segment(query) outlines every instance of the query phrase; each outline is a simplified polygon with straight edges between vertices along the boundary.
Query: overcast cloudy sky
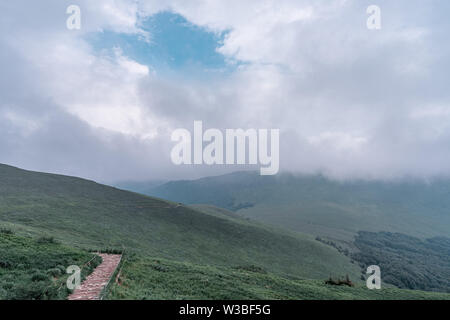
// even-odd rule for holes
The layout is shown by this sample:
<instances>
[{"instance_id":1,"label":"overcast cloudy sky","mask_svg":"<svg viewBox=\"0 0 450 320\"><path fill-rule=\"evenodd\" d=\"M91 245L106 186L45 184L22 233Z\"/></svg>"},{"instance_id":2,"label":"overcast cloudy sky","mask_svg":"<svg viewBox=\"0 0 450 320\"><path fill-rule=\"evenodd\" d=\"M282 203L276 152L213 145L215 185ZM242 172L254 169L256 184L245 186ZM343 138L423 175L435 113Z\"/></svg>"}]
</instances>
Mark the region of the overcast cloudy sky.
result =
<instances>
[{"instance_id":1,"label":"overcast cloudy sky","mask_svg":"<svg viewBox=\"0 0 450 320\"><path fill-rule=\"evenodd\" d=\"M408 176L427 178L450 175L450 34L450 1L312 0L243 1L183 0L166 1L90 0L17 0L0 2L0 162L28 169L74 175L102 181L191 178L243 169L239 167L175 167L170 160L171 132L178 127L192 129L194 120L202 120L206 128L280 128L280 169L306 173L322 172L332 177L386 179ZM382 30L368 30L366 8L373 3L381 8ZM68 30L66 8L73 3L81 8L81 30Z\"/></svg>"}]
</instances>

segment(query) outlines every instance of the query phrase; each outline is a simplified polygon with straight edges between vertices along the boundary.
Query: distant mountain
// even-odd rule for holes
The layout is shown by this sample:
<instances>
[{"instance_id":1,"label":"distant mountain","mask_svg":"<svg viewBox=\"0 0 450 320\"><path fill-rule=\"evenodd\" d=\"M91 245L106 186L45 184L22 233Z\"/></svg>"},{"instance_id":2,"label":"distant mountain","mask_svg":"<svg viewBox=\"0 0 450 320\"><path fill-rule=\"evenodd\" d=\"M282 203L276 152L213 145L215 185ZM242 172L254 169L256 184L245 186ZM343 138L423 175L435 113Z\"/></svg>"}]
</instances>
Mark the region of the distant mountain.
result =
<instances>
[{"instance_id":1,"label":"distant mountain","mask_svg":"<svg viewBox=\"0 0 450 320\"><path fill-rule=\"evenodd\" d=\"M444 180L427 183L421 181L409 180L392 182L370 181L347 181L341 182L330 180L322 176L295 175L286 173L275 176L261 176L256 172L238 172L232 174L189 181L173 181L153 188L146 194L188 204L208 204L226 208L246 217L292 230L342 240L352 240L358 231L383 231L398 232L419 237L450 236L450 181Z\"/></svg>"}]
</instances>

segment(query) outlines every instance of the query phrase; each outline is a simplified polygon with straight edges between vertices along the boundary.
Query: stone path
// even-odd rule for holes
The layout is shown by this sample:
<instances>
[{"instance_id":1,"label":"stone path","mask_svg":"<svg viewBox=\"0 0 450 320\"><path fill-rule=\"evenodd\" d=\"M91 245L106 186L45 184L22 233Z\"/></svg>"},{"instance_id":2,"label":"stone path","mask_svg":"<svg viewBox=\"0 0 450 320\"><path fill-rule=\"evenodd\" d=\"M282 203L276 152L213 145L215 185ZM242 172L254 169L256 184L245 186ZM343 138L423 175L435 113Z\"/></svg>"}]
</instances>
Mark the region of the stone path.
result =
<instances>
[{"instance_id":1,"label":"stone path","mask_svg":"<svg viewBox=\"0 0 450 320\"><path fill-rule=\"evenodd\" d=\"M121 259L121 255L113 254L99 254L102 258L103 262L88 276L78 289L76 289L70 296L69 294L68 300L98 300L103 289L107 285L118 265Z\"/></svg>"}]
</instances>

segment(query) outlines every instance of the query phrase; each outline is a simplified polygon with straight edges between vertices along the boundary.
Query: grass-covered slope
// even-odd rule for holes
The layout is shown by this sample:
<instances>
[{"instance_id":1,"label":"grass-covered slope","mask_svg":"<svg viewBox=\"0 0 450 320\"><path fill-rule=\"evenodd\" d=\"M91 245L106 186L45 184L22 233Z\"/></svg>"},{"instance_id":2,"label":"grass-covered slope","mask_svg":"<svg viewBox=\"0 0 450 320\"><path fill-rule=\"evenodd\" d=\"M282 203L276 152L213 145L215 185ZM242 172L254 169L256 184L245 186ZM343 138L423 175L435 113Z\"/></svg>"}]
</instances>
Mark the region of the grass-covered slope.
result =
<instances>
[{"instance_id":1,"label":"grass-covered slope","mask_svg":"<svg viewBox=\"0 0 450 320\"><path fill-rule=\"evenodd\" d=\"M449 295L390 289L374 292L367 289L358 282L355 288L332 287L324 284L323 280L331 275L336 277L348 274L355 282L360 276L359 267L335 249L317 241L313 237L279 230L254 222L228 211L210 206L189 207L113 188L77 178L31 172L0 165L0 229L14 230L15 234L7 231L0 234L0 299L60 299L66 296L64 268L71 264L84 265L93 256L81 248L126 247L126 255L119 274L119 281L111 286L106 297L110 299L172 299L176 298L203 299L375 299L380 298L403 299L432 299L449 298ZM44 235L55 237L56 243L48 238L38 239Z\"/></svg>"},{"instance_id":2,"label":"grass-covered slope","mask_svg":"<svg viewBox=\"0 0 450 320\"><path fill-rule=\"evenodd\" d=\"M87 275L101 262L101 258L85 251L77 249L70 248L54 242L51 238L35 238L21 237L13 234L7 229L0 230L0 300L34 300L57 299L65 299L69 292L66 285L66 280L69 275L65 273L68 266L75 265L79 266L82 270L81 274L83 279Z\"/></svg>"},{"instance_id":3,"label":"grass-covered slope","mask_svg":"<svg viewBox=\"0 0 450 320\"><path fill-rule=\"evenodd\" d=\"M358 284L354 287L347 287L327 285L322 280L310 280L293 277L283 277L269 273L262 269L252 266L225 267L221 266L202 266L189 263L183 263L155 258L141 258L131 257L124 262L120 275L119 282L112 286L107 299L213 299L291 299L314 300L327 299L331 300L340 299L368 299L372 300L383 299L401 300L414 299L450 299L450 294L405 290L385 287L380 290L369 290L363 284Z\"/></svg>"},{"instance_id":4,"label":"grass-covered slope","mask_svg":"<svg viewBox=\"0 0 450 320\"><path fill-rule=\"evenodd\" d=\"M393 182L361 181L349 181L343 182L333 181L320 176L299 176L288 174L281 174L277 176L261 176L256 172L238 172L222 176L205 178L192 181L174 181L148 190L148 194L190 204L209 204L232 210L246 217L298 231L338 239L351 240L359 230L398 232L420 237L450 236L450 181L434 181L427 183L420 181L405 180Z\"/></svg>"},{"instance_id":5,"label":"grass-covered slope","mask_svg":"<svg viewBox=\"0 0 450 320\"><path fill-rule=\"evenodd\" d=\"M122 247L135 251L144 256L152 256L206 265L220 265L232 267L242 265L255 265L273 273L294 275L309 278L323 279L331 275L343 275L348 273L352 278L359 279L359 268L335 249L316 241L311 236L288 234L248 223L242 223L173 203L113 188L78 178L31 172L0 165L0 224L13 229L18 233L24 233L32 235L48 234L68 245L87 248Z\"/></svg>"}]
</instances>

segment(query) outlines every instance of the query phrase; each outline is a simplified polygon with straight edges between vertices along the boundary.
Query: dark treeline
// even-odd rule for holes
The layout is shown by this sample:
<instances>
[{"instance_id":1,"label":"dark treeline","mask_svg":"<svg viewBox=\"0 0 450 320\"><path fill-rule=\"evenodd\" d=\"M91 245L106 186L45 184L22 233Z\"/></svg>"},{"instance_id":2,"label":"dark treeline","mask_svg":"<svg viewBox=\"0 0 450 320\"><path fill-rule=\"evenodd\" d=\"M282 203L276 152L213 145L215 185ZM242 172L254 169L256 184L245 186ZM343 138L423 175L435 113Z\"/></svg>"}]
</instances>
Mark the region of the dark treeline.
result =
<instances>
[{"instance_id":1,"label":"dark treeline","mask_svg":"<svg viewBox=\"0 0 450 320\"><path fill-rule=\"evenodd\" d=\"M433 291L450 292L450 238L437 237L424 240L398 233L380 232L376 233L368 232L359 232L355 240L355 244L360 251L351 256L358 261L363 269L370 265L378 265L381 269L382 281L392 284L400 288L415 289Z\"/></svg>"}]
</instances>

